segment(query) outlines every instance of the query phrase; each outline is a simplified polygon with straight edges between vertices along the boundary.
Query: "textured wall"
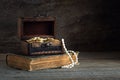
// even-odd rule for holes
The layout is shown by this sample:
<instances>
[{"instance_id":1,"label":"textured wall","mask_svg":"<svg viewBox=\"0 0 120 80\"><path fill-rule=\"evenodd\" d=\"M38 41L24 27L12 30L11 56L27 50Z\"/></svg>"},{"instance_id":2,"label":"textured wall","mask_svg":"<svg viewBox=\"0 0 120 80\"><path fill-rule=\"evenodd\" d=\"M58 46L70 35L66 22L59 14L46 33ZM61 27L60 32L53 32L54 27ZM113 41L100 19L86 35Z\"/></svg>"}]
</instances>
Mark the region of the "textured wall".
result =
<instances>
[{"instance_id":1,"label":"textured wall","mask_svg":"<svg viewBox=\"0 0 120 80\"><path fill-rule=\"evenodd\" d=\"M55 16L57 19L57 23L56 27L57 37L60 38L65 38L66 43L68 48L71 49L82 51L108 51L119 50L120 48L120 37L119 39L120 32L119 25L120 27L119 21L120 17L119 3L117 0L0 0L0 48L0 52L19 52L20 50L19 45L20 45L19 41L20 42L17 36L17 18L23 16L21 17L25 17L34 16L38 14L40 15L44 15Z\"/></svg>"}]
</instances>

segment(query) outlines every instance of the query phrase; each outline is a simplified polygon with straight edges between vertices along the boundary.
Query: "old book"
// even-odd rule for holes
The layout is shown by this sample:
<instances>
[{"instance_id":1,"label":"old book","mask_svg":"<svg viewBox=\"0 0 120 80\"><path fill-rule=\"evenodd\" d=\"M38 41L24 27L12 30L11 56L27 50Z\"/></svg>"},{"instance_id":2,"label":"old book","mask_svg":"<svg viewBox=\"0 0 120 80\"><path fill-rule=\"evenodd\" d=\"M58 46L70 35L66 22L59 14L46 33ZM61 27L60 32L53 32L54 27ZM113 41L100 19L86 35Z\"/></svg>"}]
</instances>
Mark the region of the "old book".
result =
<instances>
[{"instance_id":1,"label":"old book","mask_svg":"<svg viewBox=\"0 0 120 80\"><path fill-rule=\"evenodd\" d=\"M71 61L68 55L66 54L53 55L41 56L27 56L12 54L8 54L6 57L6 61L8 66L15 68L22 69L22 70L26 70L30 71L42 69L55 68L70 64L71 62ZM76 60L76 58L74 54L71 54L74 61Z\"/></svg>"}]
</instances>

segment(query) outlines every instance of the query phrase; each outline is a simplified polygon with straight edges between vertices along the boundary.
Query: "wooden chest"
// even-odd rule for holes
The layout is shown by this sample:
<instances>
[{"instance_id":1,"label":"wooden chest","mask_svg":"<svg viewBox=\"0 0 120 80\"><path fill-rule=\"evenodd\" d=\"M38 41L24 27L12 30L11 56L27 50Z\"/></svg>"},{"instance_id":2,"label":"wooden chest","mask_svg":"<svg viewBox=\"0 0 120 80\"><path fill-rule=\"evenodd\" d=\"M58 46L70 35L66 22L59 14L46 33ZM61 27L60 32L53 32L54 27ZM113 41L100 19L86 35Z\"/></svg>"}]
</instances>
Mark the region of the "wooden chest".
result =
<instances>
[{"instance_id":1,"label":"wooden chest","mask_svg":"<svg viewBox=\"0 0 120 80\"><path fill-rule=\"evenodd\" d=\"M55 30L55 18L53 17L38 17L34 18L19 18L18 21L18 31L19 37L21 41L22 54L29 55L34 55L49 54L59 54L63 53L63 51L62 44L55 46L39 47L32 47L32 45L31 44L26 42L26 40L27 40L34 37L50 38L56 38L55 33L56 35Z\"/></svg>"}]
</instances>

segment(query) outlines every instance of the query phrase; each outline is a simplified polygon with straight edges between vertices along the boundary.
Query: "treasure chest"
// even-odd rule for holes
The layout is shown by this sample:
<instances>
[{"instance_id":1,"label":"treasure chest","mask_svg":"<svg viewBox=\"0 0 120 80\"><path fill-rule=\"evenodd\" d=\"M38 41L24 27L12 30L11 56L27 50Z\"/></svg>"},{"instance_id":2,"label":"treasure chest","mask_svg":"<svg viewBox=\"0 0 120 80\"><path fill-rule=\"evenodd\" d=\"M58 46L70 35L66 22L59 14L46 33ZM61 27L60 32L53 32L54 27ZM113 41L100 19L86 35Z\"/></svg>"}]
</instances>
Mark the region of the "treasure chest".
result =
<instances>
[{"instance_id":1,"label":"treasure chest","mask_svg":"<svg viewBox=\"0 0 120 80\"><path fill-rule=\"evenodd\" d=\"M61 54L63 53L63 49L62 44L60 40L56 39L55 32L55 18L53 17L33 17L29 18L19 18L18 21L18 31L19 37L21 41L21 46L22 54L29 55L34 55L49 54ZM31 41L34 40L32 44L30 41L31 39ZM35 42L36 39L39 42Z\"/></svg>"}]
</instances>

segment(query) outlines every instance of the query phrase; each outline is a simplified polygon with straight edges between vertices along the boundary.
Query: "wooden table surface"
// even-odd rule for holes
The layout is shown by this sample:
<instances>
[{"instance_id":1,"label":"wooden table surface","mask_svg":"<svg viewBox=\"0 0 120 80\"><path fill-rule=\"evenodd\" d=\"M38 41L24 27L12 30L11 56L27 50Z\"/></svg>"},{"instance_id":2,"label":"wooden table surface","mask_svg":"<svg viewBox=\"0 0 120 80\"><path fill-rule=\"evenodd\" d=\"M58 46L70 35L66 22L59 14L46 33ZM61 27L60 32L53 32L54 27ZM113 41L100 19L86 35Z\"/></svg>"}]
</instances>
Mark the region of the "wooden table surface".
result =
<instances>
[{"instance_id":1,"label":"wooden table surface","mask_svg":"<svg viewBox=\"0 0 120 80\"><path fill-rule=\"evenodd\" d=\"M75 66L74 68L68 69L49 69L33 71L32 72L20 70L9 67L6 64L6 60L5 62L6 55L4 54L0 54L0 80L120 80L120 60L110 59L94 59L88 60L84 59L80 60L79 59L80 65Z\"/></svg>"}]
</instances>

